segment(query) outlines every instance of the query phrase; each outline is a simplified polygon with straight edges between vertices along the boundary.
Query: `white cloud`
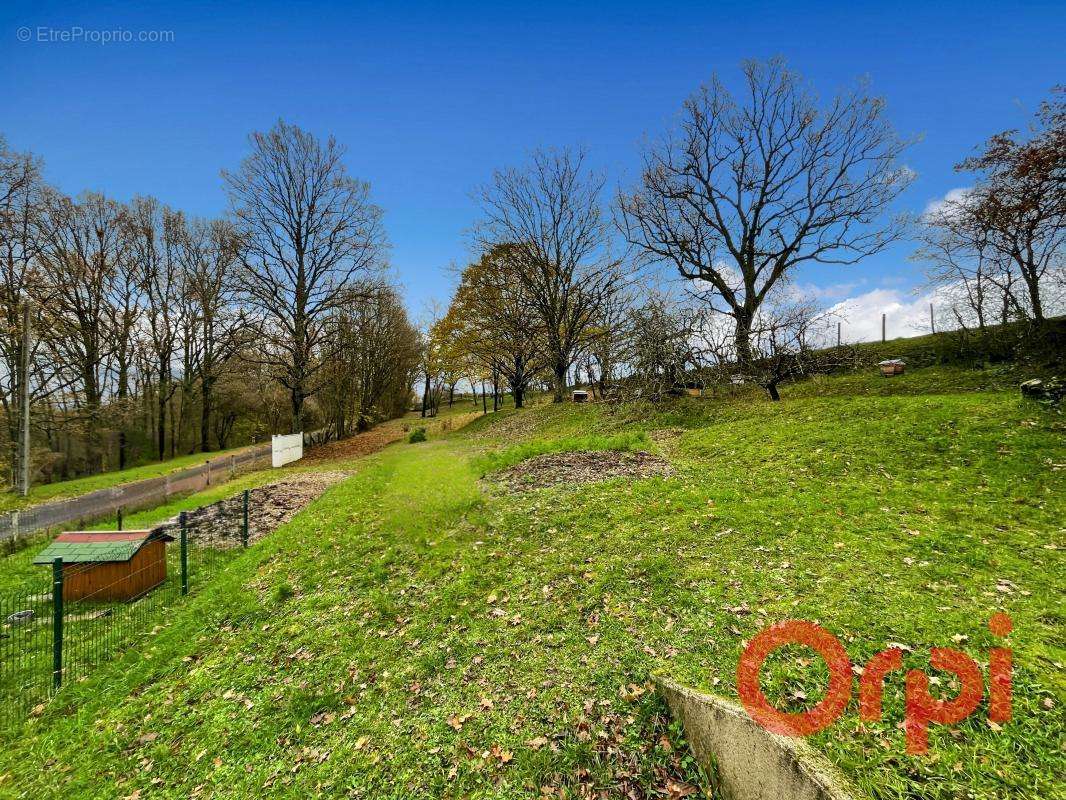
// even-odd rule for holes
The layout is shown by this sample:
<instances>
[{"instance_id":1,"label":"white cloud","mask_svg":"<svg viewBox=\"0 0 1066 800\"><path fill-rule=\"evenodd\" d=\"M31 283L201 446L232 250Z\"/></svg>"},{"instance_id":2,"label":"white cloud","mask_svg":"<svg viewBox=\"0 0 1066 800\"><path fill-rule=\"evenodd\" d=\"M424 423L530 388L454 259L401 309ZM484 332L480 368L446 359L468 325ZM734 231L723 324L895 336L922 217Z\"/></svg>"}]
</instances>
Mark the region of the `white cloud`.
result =
<instances>
[{"instance_id":1,"label":"white cloud","mask_svg":"<svg viewBox=\"0 0 1066 800\"><path fill-rule=\"evenodd\" d=\"M821 303L826 303L843 299L867 282L865 280L854 281L831 284L822 286L811 283L800 283L790 286L788 294L797 299L801 298L812 299Z\"/></svg>"},{"instance_id":2,"label":"white cloud","mask_svg":"<svg viewBox=\"0 0 1066 800\"><path fill-rule=\"evenodd\" d=\"M888 338L916 336L930 331L929 302L937 303L937 292L924 292L919 294L905 293L895 289L879 288L837 303L829 308L829 313L842 322L842 340L850 343L879 340L881 336L882 314L886 316L885 321Z\"/></svg>"},{"instance_id":3,"label":"white cloud","mask_svg":"<svg viewBox=\"0 0 1066 800\"><path fill-rule=\"evenodd\" d=\"M961 298L961 283L928 289L903 290L883 287L838 302L827 309L827 319L831 320L827 334L835 341L835 322L840 319L842 338L845 343L876 341L881 339L881 315L886 314L887 338L910 337L930 333L930 304L932 304L938 333L960 327L951 310L953 306L961 307L964 318L972 315ZM1066 313L1066 273L1058 270L1049 270L1040 284L1044 311L1047 316L1056 316ZM987 309L990 322L998 322L999 305L992 300ZM1022 304L1026 302L1025 287L1017 287Z\"/></svg>"},{"instance_id":4,"label":"white cloud","mask_svg":"<svg viewBox=\"0 0 1066 800\"><path fill-rule=\"evenodd\" d=\"M931 215L942 210L948 203L957 203L963 201L973 191L973 187L960 187L949 190L943 197L931 200L927 203L922 213L922 217L926 218Z\"/></svg>"}]
</instances>

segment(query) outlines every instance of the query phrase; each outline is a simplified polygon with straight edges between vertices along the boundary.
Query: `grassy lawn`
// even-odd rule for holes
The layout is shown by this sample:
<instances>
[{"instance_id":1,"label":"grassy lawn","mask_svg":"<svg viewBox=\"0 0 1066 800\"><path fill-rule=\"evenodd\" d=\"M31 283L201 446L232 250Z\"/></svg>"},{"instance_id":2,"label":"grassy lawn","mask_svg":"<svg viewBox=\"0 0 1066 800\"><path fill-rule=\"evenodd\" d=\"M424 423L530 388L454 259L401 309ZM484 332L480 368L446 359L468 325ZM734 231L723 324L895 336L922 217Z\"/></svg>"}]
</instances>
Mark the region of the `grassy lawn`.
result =
<instances>
[{"instance_id":1,"label":"grassy lawn","mask_svg":"<svg viewBox=\"0 0 1066 800\"><path fill-rule=\"evenodd\" d=\"M880 798L1046 798L1059 792L1064 724L1063 565L1066 455L1062 418L1022 402L999 373L923 370L892 380L854 375L789 387L781 404L724 398L682 401L661 407L541 406L498 413L419 445L398 444L359 462L359 471L233 563L214 584L177 609L116 664L69 688L0 751L0 793L14 797L364 797L368 798L669 797L703 780L644 683L652 670L735 699L734 671L744 641L772 622L794 617L815 620L838 636L857 665L891 642L908 645L906 666L927 669L930 646L957 646L987 667L989 616L1002 609L1014 619L1014 719L998 731L987 723L985 707L955 727L932 726L929 756L904 755L900 676L889 679L883 723L860 723L855 708L812 742L843 770L860 796ZM482 473L536 453L586 446L655 449L674 465L674 476L505 493ZM815 703L823 685L817 658L770 662L764 685L781 707ZM936 692L954 693L946 674Z\"/></svg>"},{"instance_id":2,"label":"grassy lawn","mask_svg":"<svg viewBox=\"0 0 1066 800\"><path fill-rule=\"evenodd\" d=\"M0 513L7 512L64 498L72 497L123 484L158 477L178 470L200 465L209 460L221 458L245 448L241 447L210 453L195 453L160 462L149 463L119 471L113 471L71 480L32 486L27 497L22 497L11 491L0 493Z\"/></svg>"}]
</instances>

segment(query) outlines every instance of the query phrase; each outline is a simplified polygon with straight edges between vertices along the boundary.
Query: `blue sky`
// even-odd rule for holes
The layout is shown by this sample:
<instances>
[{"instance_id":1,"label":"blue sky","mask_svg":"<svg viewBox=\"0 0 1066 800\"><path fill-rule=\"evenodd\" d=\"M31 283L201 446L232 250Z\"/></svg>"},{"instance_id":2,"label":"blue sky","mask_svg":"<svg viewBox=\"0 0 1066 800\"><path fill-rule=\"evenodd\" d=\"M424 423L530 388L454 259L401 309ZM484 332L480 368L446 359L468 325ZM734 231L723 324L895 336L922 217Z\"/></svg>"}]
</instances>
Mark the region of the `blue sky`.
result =
<instances>
[{"instance_id":1,"label":"blue sky","mask_svg":"<svg viewBox=\"0 0 1066 800\"><path fill-rule=\"evenodd\" d=\"M742 59L782 55L825 97L863 75L887 99L890 117L903 135L923 137L906 158L919 177L900 204L915 211L967 181L951 167L994 131L1024 126L1052 85L1066 80L1066 16L1060 3L845 3L709 2L690 4L495 3L473 4L270 2L216 4L99 2L92 4L7 1L0 9L0 130L17 149L31 149L45 159L47 178L66 191L101 190L122 200L147 192L194 215L216 215L226 207L219 169L235 167L246 152L248 132L269 127L279 116L322 135L332 133L347 147L350 172L371 182L374 199L384 208L393 249L390 257L414 312L429 298L447 299L451 279L445 268L468 258L465 233L478 214L470 192L496 168L520 162L538 145L584 145L612 186L633 180L640 138L668 127L683 99L716 71L732 83ZM921 278L920 267L906 260L912 246L904 244L854 267L810 269L799 278L830 301L871 292L904 304ZM94 30L173 31L172 43L39 41L76 27ZM30 30L30 42L18 41L21 26Z\"/></svg>"}]
</instances>

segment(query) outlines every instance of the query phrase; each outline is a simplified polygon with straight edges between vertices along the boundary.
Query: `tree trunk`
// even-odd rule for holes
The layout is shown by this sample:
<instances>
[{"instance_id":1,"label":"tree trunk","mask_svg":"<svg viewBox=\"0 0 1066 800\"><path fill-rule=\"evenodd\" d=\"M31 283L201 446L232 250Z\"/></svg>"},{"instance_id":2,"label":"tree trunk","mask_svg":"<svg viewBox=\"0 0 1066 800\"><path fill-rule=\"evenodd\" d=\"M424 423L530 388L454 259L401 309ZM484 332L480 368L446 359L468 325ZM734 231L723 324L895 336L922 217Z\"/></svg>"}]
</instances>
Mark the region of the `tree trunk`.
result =
<instances>
[{"instance_id":1,"label":"tree trunk","mask_svg":"<svg viewBox=\"0 0 1066 800\"><path fill-rule=\"evenodd\" d=\"M563 359L558 359L554 367L554 377L555 383L553 401L555 403L560 403L564 401L564 396L566 388L566 378L568 369L568 365Z\"/></svg>"},{"instance_id":2,"label":"tree trunk","mask_svg":"<svg viewBox=\"0 0 1066 800\"><path fill-rule=\"evenodd\" d=\"M486 389L484 379L481 383L482 392L482 396L483 414L487 414L487 404Z\"/></svg>"},{"instance_id":3,"label":"tree trunk","mask_svg":"<svg viewBox=\"0 0 1066 800\"><path fill-rule=\"evenodd\" d=\"M100 406L100 401L93 389L86 400L86 408L88 423L85 443L86 453L86 464L88 474L95 474L105 471L103 461L104 454L101 445L99 433L100 422L99 418Z\"/></svg>"},{"instance_id":4,"label":"tree trunk","mask_svg":"<svg viewBox=\"0 0 1066 800\"><path fill-rule=\"evenodd\" d=\"M780 396L777 388L777 384L773 382L767 384L765 388L768 392L770 396L771 400L775 402L780 401Z\"/></svg>"},{"instance_id":5,"label":"tree trunk","mask_svg":"<svg viewBox=\"0 0 1066 800\"><path fill-rule=\"evenodd\" d=\"M119 400L120 412L118 439L118 470L126 469L128 442L125 428L126 416L125 402L128 396L128 367L123 356L120 360L117 395Z\"/></svg>"},{"instance_id":6,"label":"tree trunk","mask_svg":"<svg viewBox=\"0 0 1066 800\"><path fill-rule=\"evenodd\" d=\"M346 435L346 411L345 404L342 402L338 404L335 422L336 435L338 440L343 439ZM363 417L360 414L358 425L361 427Z\"/></svg>"},{"instance_id":7,"label":"tree trunk","mask_svg":"<svg viewBox=\"0 0 1066 800\"><path fill-rule=\"evenodd\" d=\"M292 419L290 433L298 433L303 431L303 408L305 398L301 387L292 388L291 395Z\"/></svg>"},{"instance_id":8,"label":"tree trunk","mask_svg":"<svg viewBox=\"0 0 1066 800\"><path fill-rule=\"evenodd\" d=\"M753 313L746 310L740 310L735 313L736 321L735 342L737 365L742 370L749 368L753 360L750 340L753 317Z\"/></svg>"},{"instance_id":9,"label":"tree trunk","mask_svg":"<svg viewBox=\"0 0 1066 800\"><path fill-rule=\"evenodd\" d=\"M172 393L169 403L170 407L170 457L173 459L177 454L177 445L180 432L176 426L176 421L178 417L174 409L174 397L176 393Z\"/></svg>"},{"instance_id":10,"label":"tree trunk","mask_svg":"<svg viewBox=\"0 0 1066 800\"><path fill-rule=\"evenodd\" d=\"M1029 293L1034 321L1042 323L1045 319L1042 304L1039 282L1034 273L1029 270L1023 270L1022 273Z\"/></svg>"},{"instance_id":11,"label":"tree trunk","mask_svg":"<svg viewBox=\"0 0 1066 800\"><path fill-rule=\"evenodd\" d=\"M168 386L169 381L165 365L160 365L159 382L157 401L157 439L158 461L165 461L166 413Z\"/></svg>"},{"instance_id":12,"label":"tree trunk","mask_svg":"<svg viewBox=\"0 0 1066 800\"><path fill-rule=\"evenodd\" d=\"M427 412L427 407L429 402L430 386L430 378L428 373L425 378L423 397L422 402L421 417L425 419Z\"/></svg>"},{"instance_id":13,"label":"tree trunk","mask_svg":"<svg viewBox=\"0 0 1066 800\"><path fill-rule=\"evenodd\" d=\"M212 381L205 375L201 382L202 407L201 409L200 440L201 452L209 452L211 448L209 439L210 425L210 421L212 409Z\"/></svg>"},{"instance_id":14,"label":"tree trunk","mask_svg":"<svg viewBox=\"0 0 1066 800\"><path fill-rule=\"evenodd\" d=\"M85 397L85 409L88 422L85 441L85 448L86 466L88 474L95 474L104 470L102 461L103 455L99 433L100 423L101 394L97 382L95 371L96 357L94 352L87 349L87 359L81 366Z\"/></svg>"},{"instance_id":15,"label":"tree trunk","mask_svg":"<svg viewBox=\"0 0 1066 800\"><path fill-rule=\"evenodd\" d=\"M512 361L513 371L512 373L513 379L509 381L516 409L523 408L524 402L524 388L528 380L526 374L526 359L520 354L514 356Z\"/></svg>"}]
</instances>

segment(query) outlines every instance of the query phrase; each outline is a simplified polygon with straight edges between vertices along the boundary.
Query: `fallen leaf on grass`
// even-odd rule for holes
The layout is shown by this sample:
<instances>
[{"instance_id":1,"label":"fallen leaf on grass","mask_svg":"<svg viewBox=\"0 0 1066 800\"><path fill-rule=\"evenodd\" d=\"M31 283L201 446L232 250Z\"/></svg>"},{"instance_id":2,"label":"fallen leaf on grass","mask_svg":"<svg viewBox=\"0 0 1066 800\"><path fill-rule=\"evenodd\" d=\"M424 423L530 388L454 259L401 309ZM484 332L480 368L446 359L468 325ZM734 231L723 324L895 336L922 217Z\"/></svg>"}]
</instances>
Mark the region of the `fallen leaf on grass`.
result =
<instances>
[{"instance_id":1,"label":"fallen leaf on grass","mask_svg":"<svg viewBox=\"0 0 1066 800\"><path fill-rule=\"evenodd\" d=\"M447 724L457 731L459 731L467 720L471 717L471 714L461 714L463 715L451 714L447 720Z\"/></svg>"}]
</instances>

